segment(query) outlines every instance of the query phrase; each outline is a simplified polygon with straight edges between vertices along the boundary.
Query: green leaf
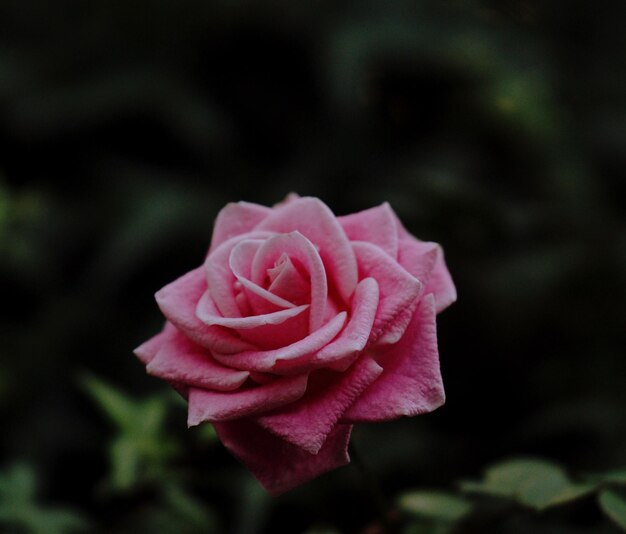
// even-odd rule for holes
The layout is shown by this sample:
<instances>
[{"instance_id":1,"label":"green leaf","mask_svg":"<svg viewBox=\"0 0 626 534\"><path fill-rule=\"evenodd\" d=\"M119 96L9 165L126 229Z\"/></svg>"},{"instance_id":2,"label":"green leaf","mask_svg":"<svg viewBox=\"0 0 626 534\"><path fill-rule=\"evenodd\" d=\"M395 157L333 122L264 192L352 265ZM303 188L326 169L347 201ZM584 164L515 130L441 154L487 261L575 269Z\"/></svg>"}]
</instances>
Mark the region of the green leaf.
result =
<instances>
[{"instance_id":1,"label":"green leaf","mask_svg":"<svg viewBox=\"0 0 626 534\"><path fill-rule=\"evenodd\" d=\"M84 519L72 511L61 509L42 508L36 511L32 509L25 518L24 525L28 525L29 532L32 534L62 534L79 531L85 531L88 526Z\"/></svg>"},{"instance_id":2,"label":"green leaf","mask_svg":"<svg viewBox=\"0 0 626 534\"><path fill-rule=\"evenodd\" d=\"M240 533L252 533L257 532L258 526L264 524L266 519L271 501L268 495L256 481L250 477L244 477L241 481L239 488L239 492L240 496L237 509L238 510L235 530Z\"/></svg>"},{"instance_id":3,"label":"green leaf","mask_svg":"<svg viewBox=\"0 0 626 534\"><path fill-rule=\"evenodd\" d=\"M399 499L399 506L403 509L417 516L429 518L445 522L454 522L459 520L470 512L472 508L471 504L461 498L446 493L433 491L414 491L403 495Z\"/></svg>"},{"instance_id":4,"label":"green leaf","mask_svg":"<svg viewBox=\"0 0 626 534\"><path fill-rule=\"evenodd\" d=\"M601 508L607 516L615 522L619 526L626 531L626 501L622 496L615 492L610 490L604 490L599 494L598 501Z\"/></svg>"},{"instance_id":5,"label":"green leaf","mask_svg":"<svg viewBox=\"0 0 626 534\"><path fill-rule=\"evenodd\" d=\"M167 505L188 525L201 532L211 532L215 522L215 518L210 514L211 509L207 507L205 503L200 503L181 487L176 484L169 484L164 490L164 499Z\"/></svg>"},{"instance_id":6,"label":"green leaf","mask_svg":"<svg viewBox=\"0 0 626 534\"><path fill-rule=\"evenodd\" d=\"M144 482L164 476L169 462L179 451L179 443L166 434L165 425L168 409L172 404L170 394L156 396L143 400L132 399L110 385L92 376L88 376L83 381L84 386L101 408L117 425L119 431L110 444L111 475L110 480L114 490L127 491Z\"/></svg>"},{"instance_id":7,"label":"green leaf","mask_svg":"<svg viewBox=\"0 0 626 534\"><path fill-rule=\"evenodd\" d=\"M584 483L585 484L571 484L567 486L560 492L555 495L541 507L544 508L565 504L583 497L589 495L597 490L597 485Z\"/></svg>"},{"instance_id":8,"label":"green leaf","mask_svg":"<svg viewBox=\"0 0 626 534\"><path fill-rule=\"evenodd\" d=\"M34 470L26 464L19 463L14 465L4 474L0 475L0 496L3 503L9 502L13 503L22 502L29 502L35 498L36 488L36 482Z\"/></svg>"},{"instance_id":9,"label":"green leaf","mask_svg":"<svg viewBox=\"0 0 626 534\"><path fill-rule=\"evenodd\" d=\"M620 470L616 470L605 473L599 476L599 480L603 482L612 483L623 485L626 485L626 469L622 469Z\"/></svg>"},{"instance_id":10,"label":"green leaf","mask_svg":"<svg viewBox=\"0 0 626 534\"><path fill-rule=\"evenodd\" d=\"M126 490L130 488L135 484L139 477L141 459L140 450L136 443L127 438L121 437L113 442L110 447L111 468L112 470L111 477L113 486L118 489L122 490Z\"/></svg>"},{"instance_id":11,"label":"green leaf","mask_svg":"<svg viewBox=\"0 0 626 534\"><path fill-rule=\"evenodd\" d=\"M477 481L461 482L461 490L467 492L477 492L516 499L519 503L539 510L578 498L594 489L592 485L579 485L572 482L561 468L547 461L532 459L517 459L496 464L487 470L483 481Z\"/></svg>"}]
</instances>

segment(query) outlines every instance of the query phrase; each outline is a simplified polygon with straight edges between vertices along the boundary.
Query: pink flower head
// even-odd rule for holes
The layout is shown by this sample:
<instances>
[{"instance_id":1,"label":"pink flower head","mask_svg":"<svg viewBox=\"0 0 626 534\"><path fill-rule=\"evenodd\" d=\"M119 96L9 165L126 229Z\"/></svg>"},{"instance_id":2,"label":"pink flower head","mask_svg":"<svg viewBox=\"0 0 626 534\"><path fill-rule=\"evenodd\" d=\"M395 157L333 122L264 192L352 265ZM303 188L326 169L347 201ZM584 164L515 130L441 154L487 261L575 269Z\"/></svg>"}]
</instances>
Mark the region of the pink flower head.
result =
<instances>
[{"instance_id":1,"label":"pink flower head","mask_svg":"<svg viewBox=\"0 0 626 534\"><path fill-rule=\"evenodd\" d=\"M155 296L167 320L163 331L134 350L150 374L166 380L188 399L188 425L212 422L221 441L249 469L270 493L279 494L349 461L347 449L353 423L383 421L430 412L443 404L445 396L439 367L435 315L456 300L456 292L439 245L414 239L403 227L388 204L339 218L319 199L290 195L286 201L272 208L244 202L229 204L217 216L209 252L204 263L163 288Z\"/></svg>"}]
</instances>

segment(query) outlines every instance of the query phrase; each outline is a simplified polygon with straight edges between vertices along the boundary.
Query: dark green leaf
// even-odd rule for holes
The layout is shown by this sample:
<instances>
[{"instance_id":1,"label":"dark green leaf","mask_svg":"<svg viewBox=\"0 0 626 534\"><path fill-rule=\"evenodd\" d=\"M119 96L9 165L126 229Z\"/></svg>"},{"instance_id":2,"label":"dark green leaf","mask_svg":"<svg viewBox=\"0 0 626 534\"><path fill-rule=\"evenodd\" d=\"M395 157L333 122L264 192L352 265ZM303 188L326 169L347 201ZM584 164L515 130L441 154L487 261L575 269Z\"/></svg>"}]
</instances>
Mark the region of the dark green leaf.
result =
<instances>
[{"instance_id":1,"label":"dark green leaf","mask_svg":"<svg viewBox=\"0 0 626 534\"><path fill-rule=\"evenodd\" d=\"M169 507L188 525L196 529L200 532L210 532L215 521L210 513L211 509L204 503L200 503L181 487L176 484L169 484L165 489L164 494L164 498Z\"/></svg>"},{"instance_id":2,"label":"dark green leaf","mask_svg":"<svg viewBox=\"0 0 626 534\"><path fill-rule=\"evenodd\" d=\"M457 521L468 514L471 510L471 504L461 498L446 493L434 491L414 491L402 495L399 499L399 504L401 508L409 512L418 516L430 518L440 521L447 522L453 522Z\"/></svg>"},{"instance_id":3,"label":"dark green leaf","mask_svg":"<svg viewBox=\"0 0 626 534\"><path fill-rule=\"evenodd\" d=\"M604 490L599 494L598 501L602 510L609 517L626 532L626 499L614 491Z\"/></svg>"},{"instance_id":4,"label":"dark green leaf","mask_svg":"<svg viewBox=\"0 0 626 534\"><path fill-rule=\"evenodd\" d=\"M621 469L623 470L618 470L610 471L599 476L599 480L603 482L612 483L623 485L626 485L626 469Z\"/></svg>"},{"instance_id":5,"label":"dark green leaf","mask_svg":"<svg viewBox=\"0 0 626 534\"><path fill-rule=\"evenodd\" d=\"M588 495L597 490L597 486L594 484L571 484L567 486L560 492L554 496L543 506L545 508L565 504Z\"/></svg>"},{"instance_id":6,"label":"dark green leaf","mask_svg":"<svg viewBox=\"0 0 626 534\"><path fill-rule=\"evenodd\" d=\"M496 464L487 470L483 481L479 482L470 481L461 483L461 490L467 492L477 492L506 497L514 498L521 504L538 509L562 503L579 497L591 491L594 487L573 484L564 471L559 467L547 461L531 459L517 459Z\"/></svg>"},{"instance_id":7,"label":"dark green leaf","mask_svg":"<svg viewBox=\"0 0 626 534\"><path fill-rule=\"evenodd\" d=\"M114 489L126 491L146 480L151 480L162 475L166 470L169 460L177 454L179 446L173 437L166 435L165 422L168 409L171 403L169 394L151 397L145 400L133 400L115 388L94 377L87 377L83 382L87 390L94 398L102 409L118 425L118 433L110 445L111 473L111 482Z\"/></svg>"}]
</instances>

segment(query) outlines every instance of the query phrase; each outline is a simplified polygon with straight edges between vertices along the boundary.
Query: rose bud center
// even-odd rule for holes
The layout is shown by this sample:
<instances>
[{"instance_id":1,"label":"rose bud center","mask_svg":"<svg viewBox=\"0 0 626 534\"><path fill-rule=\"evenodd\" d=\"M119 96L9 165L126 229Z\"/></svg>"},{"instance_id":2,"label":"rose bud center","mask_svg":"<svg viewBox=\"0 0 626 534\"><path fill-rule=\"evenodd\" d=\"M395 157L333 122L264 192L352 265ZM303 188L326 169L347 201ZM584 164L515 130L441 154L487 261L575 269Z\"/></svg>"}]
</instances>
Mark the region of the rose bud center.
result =
<instances>
[{"instance_id":1,"label":"rose bud center","mask_svg":"<svg viewBox=\"0 0 626 534\"><path fill-rule=\"evenodd\" d=\"M307 303L310 299L310 284L309 277L304 274L304 269L297 260L293 260L284 252L276 261L272 268L267 269L266 284L266 288L272 293L294 304L299 305Z\"/></svg>"}]
</instances>

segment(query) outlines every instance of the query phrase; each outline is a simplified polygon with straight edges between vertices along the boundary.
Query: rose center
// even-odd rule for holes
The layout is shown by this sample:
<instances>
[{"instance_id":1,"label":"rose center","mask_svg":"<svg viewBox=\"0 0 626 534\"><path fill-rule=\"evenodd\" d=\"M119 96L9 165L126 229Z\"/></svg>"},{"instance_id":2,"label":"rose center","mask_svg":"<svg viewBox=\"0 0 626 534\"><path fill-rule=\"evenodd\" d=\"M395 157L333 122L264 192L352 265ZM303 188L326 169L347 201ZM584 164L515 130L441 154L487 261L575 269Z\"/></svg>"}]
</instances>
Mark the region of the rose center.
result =
<instances>
[{"instance_id":1,"label":"rose center","mask_svg":"<svg viewBox=\"0 0 626 534\"><path fill-rule=\"evenodd\" d=\"M310 299L310 283L309 278L302 267L297 265L285 252L275 261L274 266L266 270L267 277L265 281L266 287L270 292L294 304L299 305L307 303Z\"/></svg>"}]
</instances>

